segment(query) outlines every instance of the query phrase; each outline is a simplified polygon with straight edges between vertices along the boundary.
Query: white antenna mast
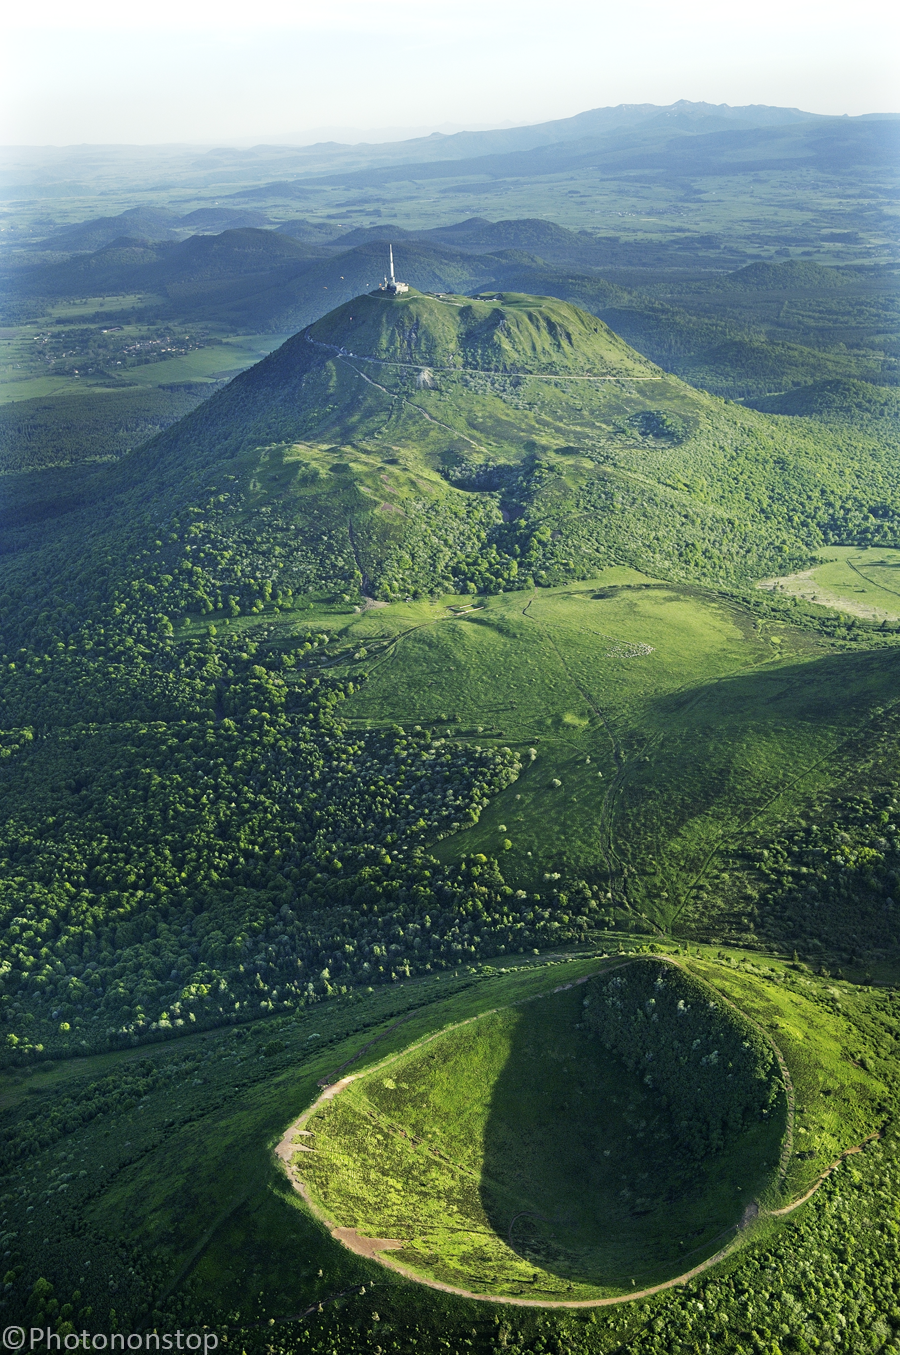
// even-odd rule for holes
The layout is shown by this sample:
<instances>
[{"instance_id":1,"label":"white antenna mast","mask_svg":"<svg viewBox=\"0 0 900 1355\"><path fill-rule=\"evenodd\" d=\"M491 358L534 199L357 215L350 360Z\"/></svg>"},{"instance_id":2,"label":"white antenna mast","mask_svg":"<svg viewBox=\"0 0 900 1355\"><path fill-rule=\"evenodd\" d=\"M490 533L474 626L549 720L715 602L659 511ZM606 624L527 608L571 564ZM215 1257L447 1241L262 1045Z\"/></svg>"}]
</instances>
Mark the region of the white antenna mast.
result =
<instances>
[{"instance_id":1,"label":"white antenna mast","mask_svg":"<svg viewBox=\"0 0 900 1355\"><path fill-rule=\"evenodd\" d=\"M409 285L404 282L398 282L395 277L392 244L389 244L389 254L390 276L385 278L381 286L381 290L393 296L409 291Z\"/></svg>"}]
</instances>

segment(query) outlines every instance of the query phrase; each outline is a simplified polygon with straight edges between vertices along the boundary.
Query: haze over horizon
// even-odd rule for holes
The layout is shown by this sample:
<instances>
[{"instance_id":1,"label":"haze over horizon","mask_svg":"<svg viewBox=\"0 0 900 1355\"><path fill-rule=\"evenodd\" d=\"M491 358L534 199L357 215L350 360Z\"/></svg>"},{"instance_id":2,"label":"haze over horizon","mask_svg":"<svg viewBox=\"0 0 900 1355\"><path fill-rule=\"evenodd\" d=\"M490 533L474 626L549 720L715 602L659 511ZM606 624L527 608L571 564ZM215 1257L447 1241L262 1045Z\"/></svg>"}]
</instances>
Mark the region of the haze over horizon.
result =
<instances>
[{"instance_id":1,"label":"haze over horizon","mask_svg":"<svg viewBox=\"0 0 900 1355\"><path fill-rule=\"evenodd\" d=\"M598 107L546 119L502 120L463 123L447 121L437 124L360 127L345 125L324 125L299 130L293 134L281 133L246 135L198 141L187 139L165 142L83 142L37 143L0 141L0 147L11 150L23 149L72 151L80 148L191 149L205 150L217 148L243 150L268 147L288 149L328 145L357 146L394 144L436 136L450 137L463 132L490 132L567 122L572 118L600 111ZM792 111L812 117L837 116L848 118L900 118L900 112L892 110L869 110L857 113L830 114L793 106L754 104L743 106L763 108L789 107ZM642 101L643 105L665 111L680 103L697 106L706 101L679 99L669 104L655 104L652 100ZM733 109L742 106L722 102L718 104L705 104L710 109ZM641 105L633 101L623 101L619 104L604 107L633 107Z\"/></svg>"},{"instance_id":2,"label":"haze over horizon","mask_svg":"<svg viewBox=\"0 0 900 1355\"><path fill-rule=\"evenodd\" d=\"M30 145L204 143L303 140L324 130L395 138L435 129L527 125L619 103L669 104L681 98L734 105L771 104L837 115L886 112L898 106L897 22L869 0L851 16L833 0L813 7L804 0L782 5L766 0L747 16L694 0L675 12L659 0L644 0L629 9L589 6L582 0L562 0L551 12L531 0L514 8L509 0L457 4L451 14L395 0L379 7L361 0L341 0L324 14L308 0L289 6L282 0L268 0L249 11L231 2L165 0L150 11L124 13L108 0L86 0L74 10L53 0L38 13L8 18L0 130L4 144Z\"/></svg>"}]
</instances>

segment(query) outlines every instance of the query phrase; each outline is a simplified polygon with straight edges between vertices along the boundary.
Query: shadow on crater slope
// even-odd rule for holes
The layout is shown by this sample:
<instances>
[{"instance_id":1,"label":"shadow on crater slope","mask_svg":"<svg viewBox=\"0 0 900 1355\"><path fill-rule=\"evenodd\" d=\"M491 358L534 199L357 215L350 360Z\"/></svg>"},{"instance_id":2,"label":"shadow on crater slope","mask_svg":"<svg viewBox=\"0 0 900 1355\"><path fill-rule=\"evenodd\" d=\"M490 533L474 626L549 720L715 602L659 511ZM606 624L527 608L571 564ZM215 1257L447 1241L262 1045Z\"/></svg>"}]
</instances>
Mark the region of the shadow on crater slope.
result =
<instances>
[{"instance_id":1,"label":"shadow on crater slope","mask_svg":"<svg viewBox=\"0 0 900 1355\"><path fill-rule=\"evenodd\" d=\"M514 1017L508 1057L495 1083L485 1124L480 1200L492 1228L519 1257L566 1282L620 1290L655 1282L698 1263L733 1236L776 1170L784 1111L724 1132L718 1146L690 1147L662 1093L642 1068L632 1072L585 1023L584 999L593 985L573 989L523 1006Z\"/></svg>"}]
</instances>

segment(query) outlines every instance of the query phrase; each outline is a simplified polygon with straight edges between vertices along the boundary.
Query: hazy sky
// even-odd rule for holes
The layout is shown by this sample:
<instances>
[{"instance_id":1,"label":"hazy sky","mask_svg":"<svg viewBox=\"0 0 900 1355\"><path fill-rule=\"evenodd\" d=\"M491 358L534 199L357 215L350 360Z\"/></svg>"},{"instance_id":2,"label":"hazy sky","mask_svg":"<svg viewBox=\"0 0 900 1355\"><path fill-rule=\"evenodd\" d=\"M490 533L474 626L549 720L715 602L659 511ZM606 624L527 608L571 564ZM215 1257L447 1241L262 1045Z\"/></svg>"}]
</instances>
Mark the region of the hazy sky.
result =
<instances>
[{"instance_id":1,"label":"hazy sky","mask_svg":"<svg viewBox=\"0 0 900 1355\"><path fill-rule=\"evenodd\" d=\"M297 137L323 125L367 128L527 124L619 102L669 103L677 99L798 106L815 112L848 113L900 110L900 7L882 0L678 0L454 0L439 6L411 0L254 0L157 0L139 5L116 0L17 0L5 0L0 137L4 143L69 144L80 142L232 142Z\"/></svg>"}]
</instances>

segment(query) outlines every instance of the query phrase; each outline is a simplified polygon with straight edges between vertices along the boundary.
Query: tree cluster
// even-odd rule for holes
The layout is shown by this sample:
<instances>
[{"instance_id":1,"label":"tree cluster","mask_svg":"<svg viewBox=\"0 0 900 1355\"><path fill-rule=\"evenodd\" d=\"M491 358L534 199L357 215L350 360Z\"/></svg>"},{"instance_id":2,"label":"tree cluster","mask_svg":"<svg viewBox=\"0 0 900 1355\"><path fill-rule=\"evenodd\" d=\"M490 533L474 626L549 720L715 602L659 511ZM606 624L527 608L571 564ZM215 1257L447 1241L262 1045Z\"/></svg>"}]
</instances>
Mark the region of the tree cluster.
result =
<instances>
[{"instance_id":1,"label":"tree cluster","mask_svg":"<svg viewBox=\"0 0 900 1355\"><path fill-rule=\"evenodd\" d=\"M697 1162L718 1151L750 1122L775 1113L780 1084L778 1065L771 1045L738 1013L700 981L676 967L646 959L590 981L584 1000L584 1024L633 1071L642 1072L645 1083L659 1094L671 1113L673 1127L680 1150Z\"/></svg>"}]
</instances>

